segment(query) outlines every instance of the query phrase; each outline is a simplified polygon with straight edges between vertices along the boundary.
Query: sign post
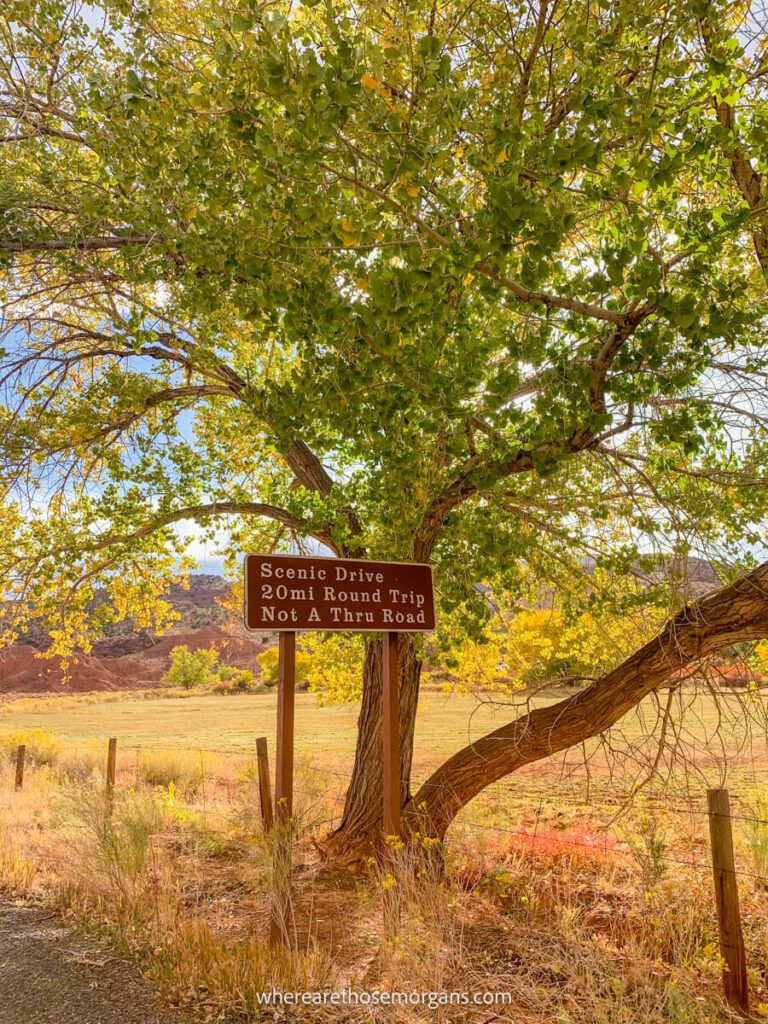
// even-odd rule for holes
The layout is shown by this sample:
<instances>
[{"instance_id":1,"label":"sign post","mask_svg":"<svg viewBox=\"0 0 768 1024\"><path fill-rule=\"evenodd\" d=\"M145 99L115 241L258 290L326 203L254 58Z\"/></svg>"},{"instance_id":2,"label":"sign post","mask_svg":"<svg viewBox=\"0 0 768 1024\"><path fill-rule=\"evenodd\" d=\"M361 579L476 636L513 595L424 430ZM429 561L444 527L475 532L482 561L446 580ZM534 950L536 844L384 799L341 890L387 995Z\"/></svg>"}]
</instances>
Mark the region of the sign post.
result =
<instances>
[{"instance_id":1,"label":"sign post","mask_svg":"<svg viewBox=\"0 0 768 1024\"><path fill-rule=\"evenodd\" d=\"M276 826L273 832L273 875L274 901L270 932L271 945L283 944L290 945L290 899L292 807L293 801L294 713L295 691L295 631L286 631L279 634L277 730L275 791L275 814Z\"/></svg>"},{"instance_id":2,"label":"sign post","mask_svg":"<svg viewBox=\"0 0 768 1024\"><path fill-rule=\"evenodd\" d=\"M275 797L275 808L278 821L288 821L292 814L293 786L295 676L295 650L296 636L295 632L284 632L279 635L277 726Z\"/></svg>"},{"instance_id":3,"label":"sign post","mask_svg":"<svg viewBox=\"0 0 768 1024\"><path fill-rule=\"evenodd\" d=\"M401 777L399 701L399 638L397 632L385 632L383 638L382 663L382 736L383 758L383 836L400 836Z\"/></svg>"},{"instance_id":4,"label":"sign post","mask_svg":"<svg viewBox=\"0 0 768 1024\"><path fill-rule=\"evenodd\" d=\"M295 645L297 631L382 632L382 706L383 836L400 836L401 774L399 696L400 633L431 632L435 627L432 573L429 565L286 555L247 555L245 562L245 625L249 630L279 632L277 735L275 788L274 873L275 896L270 935L272 943L289 943L288 919L290 906L291 828L293 785Z\"/></svg>"}]
</instances>

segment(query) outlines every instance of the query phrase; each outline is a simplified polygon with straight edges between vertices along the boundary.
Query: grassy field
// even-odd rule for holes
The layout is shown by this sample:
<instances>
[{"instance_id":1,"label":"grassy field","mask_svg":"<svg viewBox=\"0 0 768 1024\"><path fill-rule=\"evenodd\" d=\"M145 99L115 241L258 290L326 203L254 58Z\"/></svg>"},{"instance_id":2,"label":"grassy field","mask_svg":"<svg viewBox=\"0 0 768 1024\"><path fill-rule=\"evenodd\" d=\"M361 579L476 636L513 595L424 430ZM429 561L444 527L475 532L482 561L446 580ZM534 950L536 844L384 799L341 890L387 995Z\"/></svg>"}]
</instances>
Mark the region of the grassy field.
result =
<instances>
[{"instance_id":1,"label":"grassy field","mask_svg":"<svg viewBox=\"0 0 768 1024\"><path fill-rule=\"evenodd\" d=\"M123 752L135 747L214 751L226 759L253 754L255 735L266 735L272 744L276 718L276 695L203 695L172 699L149 699L157 696L103 694L68 697L25 698L0 704L0 740L18 731L43 727L69 746L90 745L116 735ZM767 695L749 699L737 693L702 695L691 691L677 694L674 706L673 750L663 753L660 763L675 792L703 789L726 779L736 782L765 773L768 762L766 739ZM650 697L607 736L553 759L530 766L500 787L500 791L580 800L590 792L626 793L643 780L656 756L662 702ZM421 697L417 722L413 777L417 783L454 751L515 717L524 707L519 699L511 704L479 700L475 697L426 691ZM296 695L296 758L319 768L348 773L354 757L357 705L320 707L312 694ZM562 694L532 698L531 708L559 699ZM558 780L558 794L552 794L553 778Z\"/></svg>"},{"instance_id":2,"label":"grassy field","mask_svg":"<svg viewBox=\"0 0 768 1024\"><path fill-rule=\"evenodd\" d=\"M310 694L297 696L294 865L289 916L297 952L281 960L265 942L277 885L270 835L262 830L254 765L254 736L274 736L277 700L270 693L239 696L111 694L7 700L0 703L0 892L42 901L109 939L120 956L131 955L165 999L222 1021L260 1020L258 994L271 989L308 990L341 987L411 991L509 991L514 995L512 1019L534 1024L729 1024L722 1006L705 788L727 776L735 812L736 851L749 977L755 1004L768 1006L768 804L765 697L701 696L690 690L675 694L668 731L676 752L660 755L661 777L628 799L656 760L658 721L667 699L647 701L609 735L559 757L537 763L491 787L462 811L447 838L444 860L421 859L435 841L418 837L379 870L371 859L352 877L323 861L323 839L338 821L354 752L357 706L320 707ZM521 709L428 690L421 696L414 773L416 782L459 747L510 719ZM119 739L118 777L111 801L104 800L104 766L108 736ZM481 1017L413 1013L392 1018L395 1024L475 1024ZM29 742L32 755L22 791L14 790L14 743ZM373 1018L312 1018L337 1024ZM388 924L394 906L399 929L394 937Z\"/></svg>"}]
</instances>

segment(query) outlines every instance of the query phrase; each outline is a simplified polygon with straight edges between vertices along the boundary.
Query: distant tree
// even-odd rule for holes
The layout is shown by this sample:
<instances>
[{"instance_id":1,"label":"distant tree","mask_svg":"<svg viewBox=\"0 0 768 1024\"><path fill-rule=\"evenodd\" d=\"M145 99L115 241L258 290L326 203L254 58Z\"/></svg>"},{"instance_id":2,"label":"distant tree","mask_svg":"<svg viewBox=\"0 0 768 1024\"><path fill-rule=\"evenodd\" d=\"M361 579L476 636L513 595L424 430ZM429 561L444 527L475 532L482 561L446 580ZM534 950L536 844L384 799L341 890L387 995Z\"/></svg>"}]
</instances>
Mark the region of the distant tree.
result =
<instances>
[{"instance_id":1,"label":"distant tree","mask_svg":"<svg viewBox=\"0 0 768 1024\"><path fill-rule=\"evenodd\" d=\"M276 686L278 679L278 662L279 654L277 646L268 648L256 657L260 670L262 683L268 686ZM295 671L297 688L306 690L307 684L308 658L299 650L296 654L296 662Z\"/></svg>"},{"instance_id":2,"label":"distant tree","mask_svg":"<svg viewBox=\"0 0 768 1024\"><path fill-rule=\"evenodd\" d=\"M470 638L485 614L475 583L514 593L533 576L548 587L583 573L587 555L613 574L632 573L665 553L706 552L722 565L748 561L765 513L768 229L765 27L748 5L696 0L667 4L445 2L257 5L249 0L115 0L98 23L92 8L63 0L7 0L0 17L0 248L3 306L0 471L5 508L0 571L8 638L38 615L49 625L58 654L83 643L113 615L166 623L165 587L190 566L173 524L192 521L203 539L228 522L232 552L311 544L332 554L432 562L443 614L459 611ZM442 833L461 804L516 766L604 729L664 677L645 647L621 678L607 675L551 720L524 720L452 757L416 797ZM380 643L372 636L365 650L356 758L342 821L328 847L353 856L366 848L380 823ZM724 604L707 605L709 620L677 625L675 648L664 648L667 673L727 639L747 639L766 627L759 597L736 592L740 629ZM401 676L402 794L407 805L423 646L404 641ZM116 599L91 620L94 590L103 585ZM685 595L674 593L667 607L674 614Z\"/></svg>"},{"instance_id":3,"label":"distant tree","mask_svg":"<svg viewBox=\"0 0 768 1024\"><path fill-rule=\"evenodd\" d=\"M179 686L189 689L210 684L215 679L219 653L215 648L202 648L192 651L185 645L179 645L172 649L170 655L171 664L162 681L168 685Z\"/></svg>"},{"instance_id":4,"label":"distant tree","mask_svg":"<svg viewBox=\"0 0 768 1024\"><path fill-rule=\"evenodd\" d=\"M478 689L511 692L564 681L585 684L609 670L656 633L663 624L666 609L651 604L641 585L632 577L611 583L599 572L590 578L574 581L581 584L577 594L547 596L541 607L542 595L531 592L522 607L507 594L487 596L490 612L485 623L473 638L467 638L459 626L453 628L450 620L441 628L442 646L433 659L435 666L452 676L452 688L465 691ZM597 604L591 600L596 594L602 599ZM603 600L608 592L612 600Z\"/></svg>"},{"instance_id":5,"label":"distant tree","mask_svg":"<svg viewBox=\"0 0 768 1024\"><path fill-rule=\"evenodd\" d=\"M306 660L306 676L309 690L314 692L320 704L342 703L359 700L362 694L363 668L365 653L365 643L360 635L340 633L308 633L301 637L300 648Z\"/></svg>"},{"instance_id":6,"label":"distant tree","mask_svg":"<svg viewBox=\"0 0 768 1024\"><path fill-rule=\"evenodd\" d=\"M222 684L214 687L214 692L221 693L245 693L251 690L255 684L255 677L253 671L246 669L241 669L228 665L220 665L214 677Z\"/></svg>"}]
</instances>

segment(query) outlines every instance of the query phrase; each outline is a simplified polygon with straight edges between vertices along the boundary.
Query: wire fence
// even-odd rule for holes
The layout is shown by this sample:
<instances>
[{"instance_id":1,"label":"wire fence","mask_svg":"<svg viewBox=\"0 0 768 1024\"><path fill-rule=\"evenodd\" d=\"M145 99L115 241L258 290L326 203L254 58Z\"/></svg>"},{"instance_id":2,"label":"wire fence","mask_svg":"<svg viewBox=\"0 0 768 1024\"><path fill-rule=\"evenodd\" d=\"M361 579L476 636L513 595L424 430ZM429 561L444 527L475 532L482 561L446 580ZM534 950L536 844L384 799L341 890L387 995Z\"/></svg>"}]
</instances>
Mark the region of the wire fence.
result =
<instances>
[{"instance_id":1,"label":"wire fence","mask_svg":"<svg viewBox=\"0 0 768 1024\"><path fill-rule=\"evenodd\" d=\"M523 817L523 823L500 824L491 820L480 820L463 809L456 818L455 831L492 834L507 840L509 849L548 854L581 851L606 857L632 857L637 851L630 840L609 827L636 808L641 799L643 814L673 816L695 824L698 834L683 855L672 839L664 853L656 853L657 862L697 871L713 871L712 859L700 854L708 848L704 828L713 815L705 806L705 793L677 794L672 798L663 790L624 791L608 789L589 800L569 800L563 793L543 795L541 789L529 788L518 778L497 799L507 801L506 806L496 807L487 817L498 817L499 813ZM208 822L218 821L219 827L235 829L243 820L231 809L235 801L259 800L252 788L257 779L257 752L223 747L173 747L142 744L118 744L117 787L138 785L146 781L145 759L181 756L200 763L187 765L187 771L198 772L195 798ZM298 794L307 804L303 809L307 832L329 831L341 822L345 795L352 771L308 763L300 764ZM737 791L730 796L735 805L728 816L738 827L747 826L757 838L757 846L765 850L763 873L738 866L734 873L768 888L768 818L747 812L747 805ZM566 823L553 820L552 805L573 812L612 808L611 824L589 818L588 826L575 830ZM72 758L83 757L97 768L101 754L106 765L106 745L87 744L70 748ZM411 781L411 794L428 793L433 786L446 786L428 779ZM332 785L317 786L317 781L335 780ZM169 765L168 776L173 776L173 764ZM521 814L520 803L529 805ZM534 816L529 828L525 823Z\"/></svg>"},{"instance_id":2,"label":"wire fence","mask_svg":"<svg viewBox=\"0 0 768 1024\"><path fill-rule=\"evenodd\" d=\"M672 868L712 878L726 1001L735 1009L747 1008L749 997L739 895L740 886L749 884L757 899L768 900L768 781L762 782L754 770L751 786L758 790L757 808L739 793L720 788L672 794L665 788L655 793L646 785L619 792L612 779L605 780L604 788L579 801L560 789L546 791L531 784L530 777L507 778L482 794L495 801L481 821L443 778L412 779L407 796L414 814L414 826L430 834L429 801L435 792L459 809L445 842L459 836L458 854L469 867L471 885L521 856L535 856L534 872L545 858L571 863L576 854L591 861L622 863L646 876L649 865L655 875ZM271 837L273 884L270 941L278 941L275 922L286 924L291 901L290 867L293 841L303 835L313 839L341 824L352 768L299 761L296 815L291 829L268 832L272 811L265 773L270 773L263 739L251 749L119 745L113 737L107 744L72 747L68 753L76 762L81 755L88 771L77 773L80 784L104 787L98 820L113 820L117 795L145 785L162 786L170 797L176 798L175 782L186 809L196 811L204 829L234 838L253 838L257 829ZM24 797L25 744L17 745L12 800ZM45 767L66 782L68 768L49 751L51 763ZM466 842L466 834L497 837L492 849ZM42 754L32 746L30 789L34 789ZM677 823L667 836L663 831L669 817ZM733 825L741 847L735 856ZM615 826L624 814L626 820L619 835ZM55 859L62 853L49 849L44 856ZM566 812L581 819L577 828ZM389 897L384 895L385 926ZM495 820L501 813L508 819L502 824Z\"/></svg>"}]
</instances>

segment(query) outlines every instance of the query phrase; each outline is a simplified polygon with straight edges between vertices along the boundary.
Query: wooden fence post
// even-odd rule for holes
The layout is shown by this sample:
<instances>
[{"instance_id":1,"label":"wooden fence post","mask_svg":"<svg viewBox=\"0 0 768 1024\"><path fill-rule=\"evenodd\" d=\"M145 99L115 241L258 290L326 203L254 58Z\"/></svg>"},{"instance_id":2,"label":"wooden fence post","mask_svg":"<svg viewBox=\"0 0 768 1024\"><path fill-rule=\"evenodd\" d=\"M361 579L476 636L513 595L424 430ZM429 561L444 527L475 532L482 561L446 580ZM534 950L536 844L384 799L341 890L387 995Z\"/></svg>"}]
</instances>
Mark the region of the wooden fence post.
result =
<instances>
[{"instance_id":1,"label":"wooden fence post","mask_svg":"<svg viewBox=\"0 0 768 1024\"><path fill-rule=\"evenodd\" d=\"M264 831L269 832L273 825L273 811L269 769L268 750L266 737L257 737L256 742L260 806Z\"/></svg>"},{"instance_id":2,"label":"wooden fence post","mask_svg":"<svg viewBox=\"0 0 768 1024\"><path fill-rule=\"evenodd\" d=\"M707 793L712 860L721 956L723 961L723 987L726 1000L729 1006L744 1014L748 1014L749 1002L745 952L739 907L729 796L727 789L710 789Z\"/></svg>"},{"instance_id":3,"label":"wooden fence post","mask_svg":"<svg viewBox=\"0 0 768 1024\"><path fill-rule=\"evenodd\" d=\"M107 771L106 769L106 791L107 813L111 816L113 804L116 768L116 762L117 738L110 738L108 742Z\"/></svg>"},{"instance_id":4,"label":"wooden fence post","mask_svg":"<svg viewBox=\"0 0 768 1024\"><path fill-rule=\"evenodd\" d=\"M23 786L26 751L26 745L22 744L18 746L17 751L15 777L15 790L18 791L22 790Z\"/></svg>"}]
</instances>

